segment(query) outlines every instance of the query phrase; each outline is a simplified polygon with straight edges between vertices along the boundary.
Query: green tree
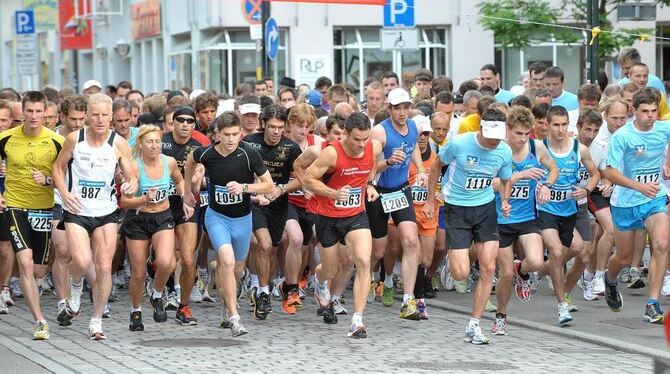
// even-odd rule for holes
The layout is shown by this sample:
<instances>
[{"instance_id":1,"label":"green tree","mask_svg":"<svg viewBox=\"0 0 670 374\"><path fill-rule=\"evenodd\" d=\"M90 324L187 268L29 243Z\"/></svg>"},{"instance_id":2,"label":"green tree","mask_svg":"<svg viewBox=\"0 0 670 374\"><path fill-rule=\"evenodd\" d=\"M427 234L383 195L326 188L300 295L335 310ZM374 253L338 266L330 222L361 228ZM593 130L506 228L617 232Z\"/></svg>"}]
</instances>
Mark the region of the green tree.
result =
<instances>
[{"instance_id":1,"label":"green tree","mask_svg":"<svg viewBox=\"0 0 670 374\"><path fill-rule=\"evenodd\" d=\"M587 0L563 0L560 8L555 8L551 6L548 0L485 0L477 4L483 17L480 21L483 27L495 33L496 42L505 47L510 47L520 49L530 46L533 42L556 40L571 44L583 41L581 32L564 28L533 24L527 22L536 22L546 24L556 24L566 9L576 22L575 26L586 27L587 5ZM599 56L603 59L610 58L623 47L631 45L639 37L626 34L652 34L654 30L641 28L619 28L613 29L611 23L606 17L616 11L617 6L627 0L593 0L598 1L600 26L601 30L612 31L616 32L602 32L598 35L599 41ZM656 0L656 4L670 5L670 0ZM520 20L520 22L509 21L508 19Z\"/></svg>"}]
</instances>

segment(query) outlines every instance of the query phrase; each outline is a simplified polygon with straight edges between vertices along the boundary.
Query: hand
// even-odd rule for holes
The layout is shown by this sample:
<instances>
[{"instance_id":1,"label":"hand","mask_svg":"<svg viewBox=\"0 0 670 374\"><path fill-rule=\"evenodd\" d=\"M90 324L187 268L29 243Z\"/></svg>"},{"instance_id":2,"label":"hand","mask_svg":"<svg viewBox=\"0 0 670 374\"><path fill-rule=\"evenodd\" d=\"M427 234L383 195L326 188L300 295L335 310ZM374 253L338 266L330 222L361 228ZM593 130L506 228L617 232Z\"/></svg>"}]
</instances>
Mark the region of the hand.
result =
<instances>
[{"instance_id":1,"label":"hand","mask_svg":"<svg viewBox=\"0 0 670 374\"><path fill-rule=\"evenodd\" d=\"M190 192L185 192L183 196L183 204L193 208L196 204L195 196Z\"/></svg>"},{"instance_id":2,"label":"hand","mask_svg":"<svg viewBox=\"0 0 670 374\"><path fill-rule=\"evenodd\" d=\"M586 199L589 193L585 188L579 187L575 187L575 188L572 194L574 199L577 200Z\"/></svg>"},{"instance_id":3,"label":"hand","mask_svg":"<svg viewBox=\"0 0 670 374\"><path fill-rule=\"evenodd\" d=\"M7 172L6 162L5 164L4 162L0 164L0 175L5 176L6 176Z\"/></svg>"},{"instance_id":4,"label":"hand","mask_svg":"<svg viewBox=\"0 0 670 374\"><path fill-rule=\"evenodd\" d=\"M539 180L544 177L544 173L542 169L538 168L531 168L520 172L516 175L519 180Z\"/></svg>"},{"instance_id":5,"label":"hand","mask_svg":"<svg viewBox=\"0 0 670 374\"><path fill-rule=\"evenodd\" d=\"M655 198L658 193L660 189L660 185L657 183L639 183L638 186L637 190L643 194L644 195L650 198Z\"/></svg>"},{"instance_id":6,"label":"hand","mask_svg":"<svg viewBox=\"0 0 670 374\"><path fill-rule=\"evenodd\" d=\"M550 198L550 190L547 186L543 185L539 185L537 188L536 193L536 200L538 204L542 205L548 202Z\"/></svg>"},{"instance_id":7,"label":"hand","mask_svg":"<svg viewBox=\"0 0 670 374\"><path fill-rule=\"evenodd\" d=\"M598 188L601 192L603 197L610 197L613 191L613 185L609 183L606 183L599 186L598 187Z\"/></svg>"},{"instance_id":8,"label":"hand","mask_svg":"<svg viewBox=\"0 0 670 374\"><path fill-rule=\"evenodd\" d=\"M348 186L344 186L342 187L336 191L336 195L334 199L336 201L345 202L349 199L350 193L349 191L350 187Z\"/></svg>"},{"instance_id":9,"label":"hand","mask_svg":"<svg viewBox=\"0 0 670 374\"><path fill-rule=\"evenodd\" d=\"M387 163L391 165L399 164L404 162L406 158L406 156L405 152L401 149L395 149L392 154L387 160Z\"/></svg>"},{"instance_id":10,"label":"hand","mask_svg":"<svg viewBox=\"0 0 670 374\"><path fill-rule=\"evenodd\" d=\"M0 197L0 212L4 211L6 208L6 206L4 198L1 194Z\"/></svg>"},{"instance_id":11,"label":"hand","mask_svg":"<svg viewBox=\"0 0 670 374\"><path fill-rule=\"evenodd\" d=\"M376 189L373 185L368 185L366 190L367 198L368 202L372 202L378 199L379 198L379 194Z\"/></svg>"},{"instance_id":12,"label":"hand","mask_svg":"<svg viewBox=\"0 0 670 374\"><path fill-rule=\"evenodd\" d=\"M512 207L508 199L503 199L501 202L501 211L504 217L506 218L510 216L512 209Z\"/></svg>"},{"instance_id":13,"label":"hand","mask_svg":"<svg viewBox=\"0 0 670 374\"><path fill-rule=\"evenodd\" d=\"M125 180L125 177L122 181L120 189L121 193L127 196L132 196L136 193L138 186L137 182L133 183L131 183Z\"/></svg>"},{"instance_id":14,"label":"hand","mask_svg":"<svg viewBox=\"0 0 670 374\"><path fill-rule=\"evenodd\" d=\"M183 205L184 219L187 220L192 217L193 214L195 209L191 206L184 202ZM193 196L192 193L191 196Z\"/></svg>"},{"instance_id":15,"label":"hand","mask_svg":"<svg viewBox=\"0 0 670 374\"><path fill-rule=\"evenodd\" d=\"M203 178L205 174L205 168L202 164L198 164L195 169L192 179L192 183L199 183Z\"/></svg>"},{"instance_id":16,"label":"hand","mask_svg":"<svg viewBox=\"0 0 670 374\"><path fill-rule=\"evenodd\" d=\"M61 194L64 206L68 212L75 214L79 213L83 207L83 206L78 195L73 194L69 192L66 192Z\"/></svg>"},{"instance_id":17,"label":"hand","mask_svg":"<svg viewBox=\"0 0 670 374\"><path fill-rule=\"evenodd\" d=\"M46 178L44 174L40 171L34 168L32 169L32 173L34 180L38 185L43 186L46 184Z\"/></svg>"},{"instance_id":18,"label":"hand","mask_svg":"<svg viewBox=\"0 0 670 374\"><path fill-rule=\"evenodd\" d=\"M307 201L313 197L314 197L314 193L304 188L303 187L304 196Z\"/></svg>"},{"instance_id":19,"label":"hand","mask_svg":"<svg viewBox=\"0 0 670 374\"><path fill-rule=\"evenodd\" d=\"M226 187L228 191L234 195L239 195L243 193L243 185L237 182L233 181L227 183Z\"/></svg>"},{"instance_id":20,"label":"hand","mask_svg":"<svg viewBox=\"0 0 670 374\"><path fill-rule=\"evenodd\" d=\"M270 200L265 197L266 196L260 195L256 195L252 197L252 201L256 203L260 206L266 206L270 204Z\"/></svg>"},{"instance_id":21,"label":"hand","mask_svg":"<svg viewBox=\"0 0 670 374\"><path fill-rule=\"evenodd\" d=\"M265 196L270 202L275 200L281 196L282 196L283 192L283 191L280 187L276 186L275 186L272 191L271 193L265 195Z\"/></svg>"},{"instance_id":22,"label":"hand","mask_svg":"<svg viewBox=\"0 0 670 374\"><path fill-rule=\"evenodd\" d=\"M416 177L415 184L421 187L423 187L427 186L428 182L428 177L429 177L427 173L421 173L421 172L416 175Z\"/></svg>"},{"instance_id":23,"label":"hand","mask_svg":"<svg viewBox=\"0 0 670 374\"><path fill-rule=\"evenodd\" d=\"M151 187L147 192L146 196L147 196L149 202L154 201L156 197L158 191L156 187Z\"/></svg>"},{"instance_id":24,"label":"hand","mask_svg":"<svg viewBox=\"0 0 670 374\"><path fill-rule=\"evenodd\" d=\"M441 192L435 192L435 197L436 201L440 203L441 205L444 201L444 197Z\"/></svg>"},{"instance_id":25,"label":"hand","mask_svg":"<svg viewBox=\"0 0 670 374\"><path fill-rule=\"evenodd\" d=\"M428 219L432 219L434 216L434 209L435 211L434 203L433 201L429 199L424 205L423 208L422 207L424 213Z\"/></svg>"}]
</instances>

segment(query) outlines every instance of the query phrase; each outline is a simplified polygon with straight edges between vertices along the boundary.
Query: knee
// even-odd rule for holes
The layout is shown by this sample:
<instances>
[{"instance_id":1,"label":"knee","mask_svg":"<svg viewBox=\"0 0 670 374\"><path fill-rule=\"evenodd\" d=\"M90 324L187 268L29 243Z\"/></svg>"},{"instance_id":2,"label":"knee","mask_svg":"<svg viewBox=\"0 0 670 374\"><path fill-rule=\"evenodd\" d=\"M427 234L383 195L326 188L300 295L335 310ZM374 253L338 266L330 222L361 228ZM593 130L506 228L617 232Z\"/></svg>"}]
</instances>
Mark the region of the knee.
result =
<instances>
[{"instance_id":1,"label":"knee","mask_svg":"<svg viewBox=\"0 0 670 374\"><path fill-rule=\"evenodd\" d=\"M526 260L528 265L532 272L540 269L543 265L544 261L539 257L532 257L534 258L527 257Z\"/></svg>"},{"instance_id":2,"label":"knee","mask_svg":"<svg viewBox=\"0 0 670 374\"><path fill-rule=\"evenodd\" d=\"M181 263L182 271L189 271L195 267L194 257L192 253L188 254L187 255L185 251L181 251Z\"/></svg>"},{"instance_id":3,"label":"knee","mask_svg":"<svg viewBox=\"0 0 670 374\"><path fill-rule=\"evenodd\" d=\"M100 262L96 263L95 267L96 269L96 273L99 274L111 274L112 267L111 265L111 261L105 261L104 263Z\"/></svg>"},{"instance_id":4,"label":"knee","mask_svg":"<svg viewBox=\"0 0 670 374\"><path fill-rule=\"evenodd\" d=\"M227 272L230 271L235 271L236 269L236 263L234 259L234 256L233 258L229 258L229 256L225 256L227 257L223 259L222 260L220 256L217 260L217 266L220 266L223 270Z\"/></svg>"},{"instance_id":5,"label":"knee","mask_svg":"<svg viewBox=\"0 0 670 374\"><path fill-rule=\"evenodd\" d=\"M479 269L480 277L488 278L492 278L496 268L495 263L485 264L481 262L479 264Z\"/></svg>"},{"instance_id":6,"label":"knee","mask_svg":"<svg viewBox=\"0 0 670 374\"><path fill-rule=\"evenodd\" d=\"M427 254L423 254L421 260L421 265L426 269L427 269L432 265L433 259L433 254L431 253Z\"/></svg>"},{"instance_id":7,"label":"knee","mask_svg":"<svg viewBox=\"0 0 670 374\"><path fill-rule=\"evenodd\" d=\"M453 264L449 264L451 274L455 280L459 281L463 280L469 276L470 272L470 268L465 266L460 266Z\"/></svg>"},{"instance_id":8,"label":"knee","mask_svg":"<svg viewBox=\"0 0 670 374\"><path fill-rule=\"evenodd\" d=\"M155 262L157 269L163 269L171 272L175 263L172 259L173 258L164 257L166 258L157 258Z\"/></svg>"},{"instance_id":9,"label":"knee","mask_svg":"<svg viewBox=\"0 0 670 374\"><path fill-rule=\"evenodd\" d=\"M341 266L345 269L351 268L354 264L354 260L352 256L348 254L341 259Z\"/></svg>"},{"instance_id":10,"label":"knee","mask_svg":"<svg viewBox=\"0 0 670 374\"><path fill-rule=\"evenodd\" d=\"M511 279L513 276L513 267L511 266L501 266L501 267L498 272L498 275L499 279Z\"/></svg>"},{"instance_id":11,"label":"knee","mask_svg":"<svg viewBox=\"0 0 670 374\"><path fill-rule=\"evenodd\" d=\"M54 245L55 255L55 261L69 261L70 259L70 253L66 245L59 244L58 245Z\"/></svg>"},{"instance_id":12,"label":"knee","mask_svg":"<svg viewBox=\"0 0 670 374\"><path fill-rule=\"evenodd\" d=\"M322 267L323 277L324 275L325 279L332 279L336 277L338 272L341 268L339 265L338 267L334 267L328 268Z\"/></svg>"},{"instance_id":13,"label":"knee","mask_svg":"<svg viewBox=\"0 0 670 374\"><path fill-rule=\"evenodd\" d=\"M357 271L365 270L364 269L369 272L371 262L369 257L367 256L356 256L355 260Z\"/></svg>"},{"instance_id":14,"label":"knee","mask_svg":"<svg viewBox=\"0 0 670 374\"><path fill-rule=\"evenodd\" d=\"M651 245L654 254L659 254L664 255L666 254L668 250L668 246L669 242L666 238L662 238L660 239L653 239Z\"/></svg>"},{"instance_id":15,"label":"knee","mask_svg":"<svg viewBox=\"0 0 670 374\"><path fill-rule=\"evenodd\" d=\"M417 251L419 247L418 242L418 237L415 235L409 235L411 236L407 236L402 239L402 247L404 252L406 253L409 251L410 253L415 252Z\"/></svg>"}]
</instances>

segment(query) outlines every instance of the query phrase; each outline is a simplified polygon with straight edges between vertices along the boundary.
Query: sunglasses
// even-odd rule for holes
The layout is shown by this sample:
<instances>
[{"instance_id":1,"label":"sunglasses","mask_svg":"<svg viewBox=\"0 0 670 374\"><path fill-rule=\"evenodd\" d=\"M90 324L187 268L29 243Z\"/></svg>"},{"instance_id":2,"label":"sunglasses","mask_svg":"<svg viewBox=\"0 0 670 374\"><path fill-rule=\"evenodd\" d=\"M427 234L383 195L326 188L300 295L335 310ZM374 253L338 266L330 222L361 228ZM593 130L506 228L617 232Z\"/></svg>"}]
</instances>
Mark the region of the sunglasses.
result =
<instances>
[{"instance_id":1,"label":"sunglasses","mask_svg":"<svg viewBox=\"0 0 670 374\"><path fill-rule=\"evenodd\" d=\"M420 135L425 136L430 136L431 132L427 131L422 132Z\"/></svg>"},{"instance_id":2,"label":"sunglasses","mask_svg":"<svg viewBox=\"0 0 670 374\"><path fill-rule=\"evenodd\" d=\"M195 119L191 118L178 117L174 119L177 122L182 123L187 122L185 123L191 124L195 123Z\"/></svg>"}]
</instances>

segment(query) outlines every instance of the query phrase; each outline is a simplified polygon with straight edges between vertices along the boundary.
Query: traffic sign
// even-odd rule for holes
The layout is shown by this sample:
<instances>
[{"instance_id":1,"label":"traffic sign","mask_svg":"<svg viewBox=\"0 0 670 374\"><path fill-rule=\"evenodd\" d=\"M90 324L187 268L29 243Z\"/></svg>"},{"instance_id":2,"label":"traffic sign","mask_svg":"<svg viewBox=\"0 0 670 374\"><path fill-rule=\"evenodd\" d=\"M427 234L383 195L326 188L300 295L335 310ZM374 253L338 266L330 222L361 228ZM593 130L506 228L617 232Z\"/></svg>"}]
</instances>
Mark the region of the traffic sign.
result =
<instances>
[{"instance_id":1,"label":"traffic sign","mask_svg":"<svg viewBox=\"0 0 670 374\"><path fill-rule=\"evenodd\" d=\"M388 0L384 6L384 27L415 27L414 10L414 0Z\"/></svg>"},{"instance_id":2,"label":"traffic sign","mask_svg":"<svg viewBox=\"0 0 670 374\"><path fill-rule=\"evenodd\" d=\"M16 51L17 73L19 75L33 75L38 73L37 68L38 61L37 48L37 39L35 34L22 34L17 36Z\"/></svg>"},{"instance_id":3,"label":"traffic sign","mask_svg":"<svg viewBox=\"0 0 670 374\"><path fill-rule=\"evenodd\" d=\"M246 20L251 24L261 24L262 20L262 4L263 0L243 0L241 2L242 8L242 12Z\"/></svg>"},{"instance_id":4,"label":"traffic sign","mask_svg":"<svg viewBox=\"0 0 670 374\"><path fill-rule=\"evenodd\" d=\"M419 48L419 41L418 30L415 28L398 28L394 29L388 28L380 29L381 50L415 50Z\"/></svg>"},{"instance_id":5,"label":"traffic sign","mask_svg":"<svg viewBox=\"0 0 670 374\"><path fill-rule=\"evenodd\" d=\"M35 32L35 21L34 14L33 10L21 10L15 12L15 31L17 35L34 34Z\"/></svg>"},{"instance_id":6,"label":"traffic sign","mask_svg":"<svg viewBox=\"0 0 670 374\"><path fill-rule=\"evenodd\" d=\"M270 60L274 61L278 55L279 47L279 37L280 35L278 26L274 18L272 17L267 20L266 25L265 36L266 50L267 56Z\"/></svg>"}]
</instances>

